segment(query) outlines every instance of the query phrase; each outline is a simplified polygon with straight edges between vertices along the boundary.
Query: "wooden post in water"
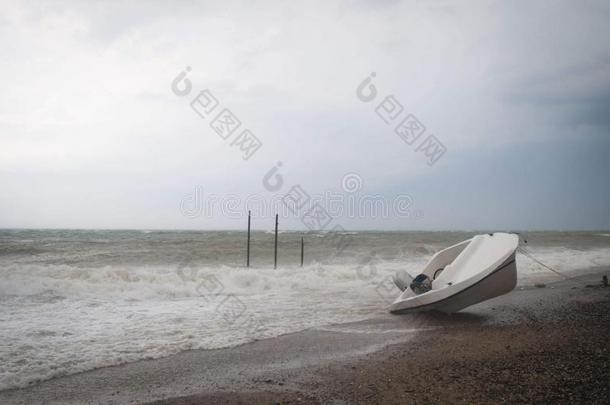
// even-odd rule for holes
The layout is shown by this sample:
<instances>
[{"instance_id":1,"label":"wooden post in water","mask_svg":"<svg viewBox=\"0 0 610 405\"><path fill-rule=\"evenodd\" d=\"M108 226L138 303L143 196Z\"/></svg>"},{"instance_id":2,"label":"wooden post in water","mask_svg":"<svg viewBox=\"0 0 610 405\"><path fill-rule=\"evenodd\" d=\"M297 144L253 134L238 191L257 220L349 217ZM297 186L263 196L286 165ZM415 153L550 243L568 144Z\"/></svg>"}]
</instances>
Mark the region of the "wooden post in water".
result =
<instances>
[{"instance_id":1,"label":"wooden post in water","mask_svg":"<svg viewBox=\"0 0 610 405\"><path fill-rule=\"evenodd\" d=\"M246 264L248 268L250 264L250 238L251 218L251 212L249 209L248 214L248 221L247 240L247 260Z\"/></svg>"},{"instance_id":2,"label":"wooden post in water","mask_svg":"<svg viewBox=\"0 0 610 405\"><path fill-rule=\"evenodd\" d=\"M277 267L277 255L278 235L278 214L276 214L275 219L275 234L274 253L274 269L278 268Z\"/></svg>"},{"instance_id":3,"label":"wooden post in water","mask_svg":"<svg viewBox=\"0 0 610 405\"><path fill-rule=\"evenodd\" d=\"M304 239L302 236L301 241L301 267L303 267L304 259Z\"/></svg>"}]
</instances>

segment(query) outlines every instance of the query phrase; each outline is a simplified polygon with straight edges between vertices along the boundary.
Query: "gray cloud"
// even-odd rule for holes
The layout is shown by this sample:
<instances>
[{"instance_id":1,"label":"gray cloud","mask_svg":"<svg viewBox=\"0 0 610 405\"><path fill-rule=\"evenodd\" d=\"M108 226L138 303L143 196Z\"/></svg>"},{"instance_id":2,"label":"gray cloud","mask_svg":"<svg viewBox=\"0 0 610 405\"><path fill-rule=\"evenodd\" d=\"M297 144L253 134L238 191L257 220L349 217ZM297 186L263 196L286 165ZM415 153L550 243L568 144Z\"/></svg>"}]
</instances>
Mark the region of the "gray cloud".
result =
<instances>
[{"instance_id":1,"label":"gray cloud","mask_svg":"<svg viewBox=\"0 0 610 405\"><path fill-rule=\"evenodd\" d=\"M173 227L236 227L241 225L223 217L204 224L187 222L176 209L182 195L198 184L213 194L236 193L243 196L261 192L261 177L279 160L288 184L301 183L314 193L338 187L345 172L358 172L369 192L392 196L413 191L414 200L437 215L417 222L402 219L349 221L353 228L453 228L491 225L476 216L482 208L453 186L452 168L460 167L465 176L480 169L476 156L501 156L507 162L531 145L543 145L546 154L565 150L575 139L607 146L610 98L610 52L604 39L610 37L610 6L603 2L460 3L451 1L427 3L412 1L357 2L192 2L13 2L5 2L0 10L0 49L5 57L0 72L5 79L0 101L0 175L6 190L0 197L0 226ZM189 101L170 92L170 82L187 65L195 92L207 87L264 142L263 150L246 163L189 108ZM449 148L445 157L432 168L375 115L375 105L361 103L354 94L359 83L374 70L380 98L392 94ZM452 222L450 213L457 207L438 203L428 193L445 188L452 192L437 199L460 201L461 220ZM596 148L587 144L577 169L587 174L599 165L586 161ZM568 224L561 211L550 208L541 226ZM608 198L592 180L584 189L601 202ZM491 201L490 213L506 211L501 199ZM559 198L581 201L555 184ZM590 225L599 215L599 209L579 222ZM489 184L467 192L485 194ZM420 184L424 178L435 186L428 189ZM549 160L550 168L562 162Z\"/></svg>"}]
</instances>

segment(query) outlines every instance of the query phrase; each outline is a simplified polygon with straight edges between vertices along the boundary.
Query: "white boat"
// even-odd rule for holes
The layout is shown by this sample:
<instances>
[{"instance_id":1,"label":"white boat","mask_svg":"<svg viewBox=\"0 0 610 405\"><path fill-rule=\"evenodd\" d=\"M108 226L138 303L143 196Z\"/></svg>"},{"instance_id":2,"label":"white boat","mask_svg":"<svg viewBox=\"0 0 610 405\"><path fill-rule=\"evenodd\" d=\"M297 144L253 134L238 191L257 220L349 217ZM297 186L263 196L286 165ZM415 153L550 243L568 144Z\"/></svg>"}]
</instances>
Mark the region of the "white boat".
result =
<instances>
[{"instance_id":1,"label":"white boat","mask_svg":"<svg viewBox=\"0 0 610 405\"><path fill-rule=\"evenodd\" d=\"M500 233L477 235L477 236L437 252L430 260L421 274L409 283L406 279L395 278L395 283L403 292L390 307L391 313L401 313L432 310L453 313L467 307L509 292L515 288L517 280L517 273L515 257L519 242L518 234Z\"/></svg>"}]
</instances>

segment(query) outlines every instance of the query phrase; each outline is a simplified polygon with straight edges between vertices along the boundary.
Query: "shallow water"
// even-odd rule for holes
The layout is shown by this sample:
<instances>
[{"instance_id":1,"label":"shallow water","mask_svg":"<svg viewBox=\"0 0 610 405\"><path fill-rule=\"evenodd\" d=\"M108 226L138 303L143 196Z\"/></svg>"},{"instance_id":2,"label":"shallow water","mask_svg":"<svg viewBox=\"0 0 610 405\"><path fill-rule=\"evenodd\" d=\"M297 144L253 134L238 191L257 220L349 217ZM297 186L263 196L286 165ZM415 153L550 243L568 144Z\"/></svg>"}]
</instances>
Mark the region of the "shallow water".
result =
<instances>
[{"instance_id":1,"label":"shallow water","mask_svg":"<svg viewBox=\"0 0 610 405\"><path fill-rule=\"evenodd\" d=\"M390 280L394 272L403 268L415 275L436 250L472 236L472 232L345 232L334 234L280 233L278 270L273 270L273 235L266 232L253 232L251 268L244 268L246 235L242 232L100 231L42 230L1 230L0 238L0 389L21 386L37 380L123 362L164 356L188 349L224 347L326 324L364 319L383 313L386 307L399 293ZM526 235L529 250L545 263L568 275L595 266L610 265L610 237L608 232L537 232ZM520 284L558 280L558 276L520 255L518 261ZM305 266L300 268L300 237L305 237Z\"/></svg>"}]
</instances>

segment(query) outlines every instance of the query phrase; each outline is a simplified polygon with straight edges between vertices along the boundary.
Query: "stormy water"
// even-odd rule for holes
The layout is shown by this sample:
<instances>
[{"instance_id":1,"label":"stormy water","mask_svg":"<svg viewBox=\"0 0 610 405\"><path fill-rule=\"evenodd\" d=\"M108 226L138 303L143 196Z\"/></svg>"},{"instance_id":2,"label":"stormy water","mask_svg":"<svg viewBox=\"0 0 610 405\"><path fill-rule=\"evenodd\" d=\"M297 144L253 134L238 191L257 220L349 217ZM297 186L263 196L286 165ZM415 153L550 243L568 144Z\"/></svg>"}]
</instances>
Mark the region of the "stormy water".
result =
<instances>
[{"instance_id":1,"label":"stormy water","mask_svg":"<svg viewBox=\"0 0 610 405\"><path fill-rule=\"evenodd\" d=\"M479 232L338 232L320 233L280 232L278 246L278 268L273 268L274 235L270 232L252 232L250 266L246 268L246 233L240 232L61 230L0 230L0 389L24 386L33 382L99 367L170 355L185 350L227 347L322 325L366 319L384 314L387 307L400 293L390 281L395 271L404 270L415 276L435 251L468 238ZM533 232L523 235L529 251L546 264L569 276L594 267L610 265L610 232ZM520 288L542 281L551 282L562 278L520 254L517 258ZM304 264L301 268L301 237L305 245Z\"/></svg>"}]
</instances>

